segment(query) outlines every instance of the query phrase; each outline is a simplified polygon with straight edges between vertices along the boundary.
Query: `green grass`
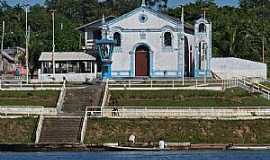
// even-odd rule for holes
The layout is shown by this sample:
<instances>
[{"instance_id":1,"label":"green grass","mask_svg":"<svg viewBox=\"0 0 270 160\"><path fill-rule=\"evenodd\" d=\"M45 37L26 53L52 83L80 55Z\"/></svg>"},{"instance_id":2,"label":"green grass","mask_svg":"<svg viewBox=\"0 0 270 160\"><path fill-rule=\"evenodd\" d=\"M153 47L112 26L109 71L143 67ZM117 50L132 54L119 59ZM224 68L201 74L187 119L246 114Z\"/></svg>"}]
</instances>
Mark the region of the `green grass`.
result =
<instances>
[{"instance_id":1,"label":"green grass","mask_svg":"<svg viewBox=\"0 0 270 160\"><path fill-rule=\"evenodd\" d=\"M203 143L223 143L246 144L270 144L270 120L235 121L209 120L177 120L167 119L163 120L135 119L91 119L89 121L85 139L85 144L99 144L117 142L123 143L127 142L129 136L132 134L136 135L137 142L157 142L161 138L168 142L180 142Z\"/></svg>"},{"instance_id":2,"label":"green grass","mask_svg":"<svg viewBox=\"0 0 270 160\"><path fill-rule=\"evenodd\" d=\"M35 106L54 107L56 107L57 102L59 94L59 91L0 91L0 106L11 105L21 105L25 106L30 105Z\"/></svg>"},{"instance_id":3,"label":"green grass","mask_svg":"<svg viewBox=\"0 0 270 160\"><path fill-rule=\"evenodd\" d=\"M35 139L35 134L37 123L38 120L35 118L18 118L16 119L0 119L0 129L1 127L0 134L0 144L25 144L34 143Z\"/></svg>"},{"instance_id":4,"label":"green grass","mask_svg":"<svg viewBox=\"0 0 270 160\"><path fill-rule=\"evenodd\" d=\"M110 91L111 97L109 103L110 106L116 105L117 106L167 106L200 107L216 107L239 106L269 106L270 102L262 97L256 93L250 93L246 91L239 88L234 88L232 89L228 89L224 92L220 91L195 90L179 90L171 91L173 90L150 91L131 91L127 90L123 91Z\"/></svg>"}]
</instances>

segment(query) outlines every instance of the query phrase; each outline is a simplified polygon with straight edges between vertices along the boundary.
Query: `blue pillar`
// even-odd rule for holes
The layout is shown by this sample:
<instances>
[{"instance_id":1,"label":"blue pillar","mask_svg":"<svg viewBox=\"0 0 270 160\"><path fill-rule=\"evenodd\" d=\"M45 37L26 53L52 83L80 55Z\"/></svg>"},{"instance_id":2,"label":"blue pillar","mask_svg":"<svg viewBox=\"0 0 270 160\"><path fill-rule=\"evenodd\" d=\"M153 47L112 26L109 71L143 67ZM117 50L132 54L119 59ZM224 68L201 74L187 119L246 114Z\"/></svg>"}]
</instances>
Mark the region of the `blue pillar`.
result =
<instances>
[{"instance_id":1,"label":"blue pillar","mask_svg":"<svg viewBox=\"0 0 270 160\"><path fill-rule=\"evenodd\" d=\"M111 67L111 63L105 63L104 65L103 63L102 74L103 79L108 79L112 78Z\"/></svg>"}]
</instances>

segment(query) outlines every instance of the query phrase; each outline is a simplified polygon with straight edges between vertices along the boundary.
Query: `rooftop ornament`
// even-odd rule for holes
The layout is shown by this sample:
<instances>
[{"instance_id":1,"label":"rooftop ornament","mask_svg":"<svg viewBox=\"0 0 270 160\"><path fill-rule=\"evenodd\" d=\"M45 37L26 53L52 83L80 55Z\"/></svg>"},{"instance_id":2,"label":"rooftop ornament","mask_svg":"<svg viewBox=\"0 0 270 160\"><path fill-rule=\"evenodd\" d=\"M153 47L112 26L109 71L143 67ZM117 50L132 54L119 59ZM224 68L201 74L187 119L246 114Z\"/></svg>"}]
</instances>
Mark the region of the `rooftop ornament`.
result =
<instances>
[{"instance_id":1,"label":"rooftop ornament","mask_svg":"<svg viewBox=\"0 0 270 160\"><path fill-rule=\"evenodd\" d=\"M114 40L110 40L106 38L104 38L100 40L95 41L98 49L99 56L101 57L102 65L102 79L108 79L112 77L111 73L112 57L113 49L116 43Z\"/></svg>"}]
</instances>

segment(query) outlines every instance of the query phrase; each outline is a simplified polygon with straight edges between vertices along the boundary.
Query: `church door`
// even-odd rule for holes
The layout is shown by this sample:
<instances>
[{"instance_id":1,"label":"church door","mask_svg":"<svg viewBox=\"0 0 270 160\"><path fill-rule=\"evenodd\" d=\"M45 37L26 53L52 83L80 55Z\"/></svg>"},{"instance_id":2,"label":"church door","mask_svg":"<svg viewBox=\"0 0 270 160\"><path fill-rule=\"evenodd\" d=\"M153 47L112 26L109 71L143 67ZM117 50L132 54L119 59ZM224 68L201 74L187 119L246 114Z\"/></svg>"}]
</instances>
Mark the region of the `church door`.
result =
<instances>
[{"instance_id":1,"label":"church door","mask_svg":"<svg viewBox=\"0 0 270 160\"><path fill-rule=\"evenodd\" d=\"M135 73L137 77L144 76L149 76L149 51L147 47L143 46L139 46L136 50L135 62L135 66L136 70Z\"/></svg>"}]
</instances>

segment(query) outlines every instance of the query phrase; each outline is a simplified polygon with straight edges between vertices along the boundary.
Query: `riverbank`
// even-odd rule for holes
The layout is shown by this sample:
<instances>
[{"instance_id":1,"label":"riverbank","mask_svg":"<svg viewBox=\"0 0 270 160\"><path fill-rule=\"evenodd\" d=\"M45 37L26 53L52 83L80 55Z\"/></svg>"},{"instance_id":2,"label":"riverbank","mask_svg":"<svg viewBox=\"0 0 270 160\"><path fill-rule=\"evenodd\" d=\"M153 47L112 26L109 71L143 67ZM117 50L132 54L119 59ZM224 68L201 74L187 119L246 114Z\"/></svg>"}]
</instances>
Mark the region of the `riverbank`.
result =
<instances>
[{"instance_id":1,"label":"riverbank","mask_svg":"<svg viewBox=\"0 0 270 160\"><path fill-rule=\"evenodd\" d=\"M116 151L125 151L123 150L118 150L114 148L109 147L104 144L100 145L96 144L86 145L88 144L0 144L0 152L95 152ZM257 150L270 150L270 143L268 146L267 144L261 145L248 144L244 145L238 144L190 144L189 146L175 145L178 143L171 143L169 142L167 146L166 152L167 151L186 151L207 150L217 151L234 150L250 150L248 151ZM132 150L135 151L137 150ZM155 150L158 151L160 150Z\"/></svg>"}]
</instances>

